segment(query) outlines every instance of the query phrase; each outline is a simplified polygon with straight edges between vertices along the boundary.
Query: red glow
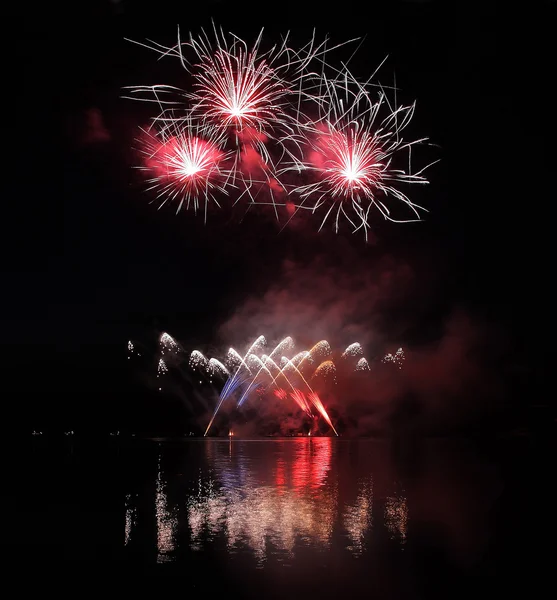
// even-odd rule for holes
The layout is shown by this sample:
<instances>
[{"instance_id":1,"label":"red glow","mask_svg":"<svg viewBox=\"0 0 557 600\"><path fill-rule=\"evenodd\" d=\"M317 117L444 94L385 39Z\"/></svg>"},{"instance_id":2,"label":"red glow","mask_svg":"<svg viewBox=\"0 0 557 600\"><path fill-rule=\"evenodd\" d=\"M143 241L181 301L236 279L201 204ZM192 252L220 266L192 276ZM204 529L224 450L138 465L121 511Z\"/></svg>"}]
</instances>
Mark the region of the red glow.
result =
<instances>
[{"instance_id":1,"label":"red glow","mask_svg":"<svg viewBox=\"0 0 557 600\"><path fill-rule=\"evenodd\" d=\"M283 492L282 488L286 485L286 464L283 458L281 457L277 459L277 462L275 476L275 484L279 490L279 494Z\"/></svg>"},{"instance_id":2,"label":"red glow","mask_svg":"<svg viewBox=\"0 0 557 600\"><path fill-rule=\"evenodd\" d=\"M273 392L275 396L281 400L283 400L287 397L287 393L284 389L280 388L276 388Z\"/></svg>"},{"instance_id":3,"label":"red glow","mask_svg":"<svg viewBox=\"0 0 557 600\"><path fill-rule=\"evenodd\" d=\"M295 459L292 465L292 483L295 490L299 492L304 488L308 487L314 489L320 488L324 483L330 467L332 452L331 438L317 438L310 440L304 438L296 444Z\"/></svg>"}]
</instances>

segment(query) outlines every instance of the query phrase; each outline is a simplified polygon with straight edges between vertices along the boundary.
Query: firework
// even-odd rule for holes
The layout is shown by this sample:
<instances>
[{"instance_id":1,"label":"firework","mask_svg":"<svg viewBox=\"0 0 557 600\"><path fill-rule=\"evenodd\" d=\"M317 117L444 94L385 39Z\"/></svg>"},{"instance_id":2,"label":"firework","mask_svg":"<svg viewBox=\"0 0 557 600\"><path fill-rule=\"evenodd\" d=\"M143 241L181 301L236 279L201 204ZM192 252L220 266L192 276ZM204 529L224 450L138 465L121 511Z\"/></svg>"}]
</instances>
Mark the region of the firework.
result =
<instances>
[{"instance_id":1,"label":"firework","mask_svg":"<svg viewBox=\"0 0 557 600\"><path fill-rule=\"evenodd\" d=\"M233 34L228 34L214 26L211 36L204 31L196 37L190 34L183 42L178 29L177 45L166 47L151 41L139 44L157 52L163 57L177 57L191 82L191 87L185 91L170 85L128 86L129 98L153 102L159 106L159 114L152 119L163 131L183 129L185 123L189 128L192 117L203 129L206 125L223 135L236 152L231 171L233 182L239 181L242 189L236 201L246 196L254 203L264 188L268 192L277 216L275 192L287 193L275 174L284 157L297 162L302 158L301 137L296 132L300 114L301 99L314 93L304 82L312 73L309 66L316 61L322 61L329 50L327 38L319 43L313 38L302 48L296 49L289 45L288 35L268 50L263 49L263 29L251 45ZM196 186L185 198L189 203L200 191Z\"/></svg>"},{"instance_id":2,"label":"firework","mask_svg":"<svg viewBox=\"0 0 557 600\"><path fill-rule=\"evenodd\" d=\"M295 131L301 98L312 94L311 89L305 82L314 75L311 65L315 62L321 64L329 52L357 40L349 40L331 47L327 38L318 43L314 36L299 50L290 45L288 34L266 51L263 47L263 28L253 43L249 44L234 34L225 32L214 25L211 35L203 30L196 37L191 33L183 40L178 27L177 44L168 47L149 40L147 44L128 40L158 53L163 57L176 57L191 80L192 90L182 90L171 85L131 86L124 88L132 94L131 98L156 103L161 111L155 120L166 124L176 122L176 110L193 111L201 119L234 134L245 129L257 131L267 137L277 130L290 135Z\"/></svg>"},{"instance_id":3,"label":"firework","mask_svg":"<svg viewBox=\"0 0 557 600\"><path fill-rule=\"evenodd\" d=\"M178 200L178 211L184 206L197 210L212 203L236 190L233 205L245 196L253 203L273 205L278 219L277 206L294 207L290 219L302 208L314 213L325 206L321 228L331 216L338 232L341 218L346 218L356 230L363 229L367 238L371 208L377 208L384 218L396 222L419 220L422 207L412 203L399 186L406 183L427 183L423 169L413 173L411 163L411 148L427 139L403 140L402 133L413 117L415 105L397 107L396 86L392 88L392 98L387 95L388 88L372 82L377 71L363 84L348 69L346 60L340 70L326 63L328 53L355 40L328 47L328 38L318 43L314 37L303 47L296 49L290 45L288 35L268 50L263 50L263 29L252 44L213 26L212 34L189 35L183 42L178 31L177 44L168 47L152 42L140 44L164 56L178 58L191 84L185 91L170 85L128 86L131 98L156 102L160 112L153 118L155 134L148 133L144 143L145 169L151 172L151 182L163 204L169 200ZM393 212L389 198L399 200L411 210L411 218L398 219ZM405 155L405 166L401 163L400 154ZM292 181L293 174L302 181Z\"/></svg>"},{"instance_id":4,"label":"firework","mask_svg":"<svg viewBox=\"0 0 557 600\"><path fill-rule=\"evenodd\" d=\"M160 203L159 208L170 202L177 201L176 213L183 209L192 209L196 213L203 207L206 220L208 207L212 203L220 207L217 195L226 196L230 188L235 187L232 178L233 172L227 164L231 157L231 152L224 150L226 139L219 131L206 125L200 125L190 117L178 126L147 130L142 130L143 136L138 140L143 157L143 166L138 167L148 173L149 190L154 190Z\"/></svg>"},{"instance_id":5,"label":"firework","mask_svg":"<svg viewBox=\"0 0 557 600\"><path fill-rule=\"evenodd\" d=\"M356 367L356 371L369 371L370 367L368 362L365 357L363 357L358 360Z\"/></svg>"},{"instance_id":6,"label":"firework","mask_svg":"<svg viewBox=\"0 0 557 600\"><path fill-rule=\"evenodd\" d=\"M189 363L191 368L207 368L208 364L207 360L203 354L197 350L194 350L190 355Z\"/></svg>"},{"instance_id":7,"label":"firework","mask_svg":"<svg viewBox=\"0 0 557 600\"><path fill-rule=\"evenodd\" d=\"M340 217L345 217L357 231L362 228L368 236L370 208L376 207L386 219L395 221L387 202L389 196L401 201L413 211L413 221L420 218L419 209L399 188L400 183L427 183L421 172L412 173L410 162L412 146L426 140L404 141L401 134L412 118L415 106L396 107L396 95L391 103L382 86L378 95L372 95L368 83L362 84L344 66L339 70L326 65L327 39L318 44L314 38L298 51L289 45L287 36L267 52L262 49L263 29L252 45L213 26L213 34L190 35L183 43L178 30L178 43L168 48L157 43L141 44L165 56L177 57L191 80L191 88L184 91L169 85L129 86L133 98L156 102L161 110L153 120L158 127L156 135L149 134L145 149L147 170L154 172L150 181L164 202L178 198L178 211L185 205L196 210L217 201L216 195L228 195L229 185L240 189L236 202L246 194L254 203L265 183L278 219L276 192L288 194L287 204L315 212L322 206L327 206L321 228L332 214L338 232ZM285 184L280 176L290 172L310 176L311 182ZM408 151L408 167L401 167L396 159L402 151ZM226 158L232 159L224 147L236 149L234 158L225 169Z\"/></svg>"},{"instance_id":8,"label":"firework","mask_svg":"<svg viewBox=\"0 0 557 600\"><path fill-rule=\"evenodd\" d=\"M219 374L229 378L230 373L226 367L218 360L212 357L209 361L209 368L213 374Z\"/></svg>"},{"instance_id":9,"label":"firework","mask_svg":"<svg viewBox=\"0 0 557 600\"><path fill-rule=\"evenodd\" d=\"M309 209L313 213L325 206L325 213L320 230L331 215L334 220L334 228L338 232L341 218L347 219L356 231L363 229L367 238L371 208L377 208L385 219L395 222L419 221L421 207L413 203L399 187L400 184L425 184L429 182L422 174L428 166L413 174L411 163L411 150L414 145L425 142L426 138L410 141L404 139L401 134L413 117L415 104L398 107L390 101L384 88L379 86L379 92L372 94L369 85L361 84L346 68L332 79L322 74L319 84L324 93L316 104L319 117L310 122L301 124L301 131L305 137L306 147L303 164L295 162L282 171L305 172L312 182L293 186L290 192L298 209ZM412 216L402 220L396 219L388 205L389 197L400 201L410 209ZM399 156L405 153L407 166L403 166Z\"/></svg>"},{"instance_id":10,"label":"firework","mask_svg":"<svg viewBox=\"0 0 557 600\"><path fill-rule=\"evenodd\" d=\"M386 354L382 360L383 363L391 363L395 365L401 370L405 359L405 355L403 349L399 348L394 354L390 353Z\"/></svg>"},{"instance_id":11,"label":"firework","mask_svg":"<svg viewBox=\"0 0 557 600\"><path fill-rule=\"evenodd\" d=\"M312 353L318 354L330 352L330 345L324 340L315 345L310 351L302 351L295 354L292 359L282 353L294 351L295 346L294 341L289 335L276 345L269 355L261 353L266 344L265 336L260 336L250 347L243 357L231 347L228 353L228 361L232 368L229 371L229 377L221 391L217 405L205 432L205 436L210 429L216 416L224 402L238 390L242 390L237 401L237 407L241 407L248 397L254 390L260 395L264 394L270 387L276 397L283 400L290 396L300 409L310 416L312 404L316 409L318 414L322 415L334 432L338 435L325 409L318 396L304 376L300 368L304 360L311 360ZM284 381L291 390L290 395L279 384L280 379ZM196 365L199 363L198 350L191 354ZM307 394L300 388L298 384L302 385L307 390ZM278 364L274 358L282 355Z\"/></svg>"},{"instance_id":12,"label":"firework","mask_svg":"<svg viewBox=\"0 0 557 600\"><path fill-rule=\"evenodd\" d=\"M205 432L207 436L223 404L228 401L240 410L249 398L254 403L266 401L270 394L286 404L290 402L316 424L320 418L329 426L334 434L338 435L336 428L320 396L324 392L337 384L337 377L341 377L341 384L352 372L369 373L373 370L364 355L364 349L359 342L350 343L344 350L333 350L327 340L321 340L308 350L300 350L291 336L284 337L270 352L266 353L267 341L263 335L259 336L243 354L231 347L222 361L214 357L209 358L199 350L194 350L187 354L172 336L165 332L159 337L159 355L157 359L157 377L163 377L172 367L173 373L188 378L187 371L182 370L181 361L186 362L190 372L200 384L204 380L218 392L218 400ZM392 363L400 369L405 358L403 349L399 348L394 354L388 353L380 360L384 363ZM128 348L132 351L136 348L135 342L129 342Z\"/></svg>"},{"instance_id":13,"label":"firework","mask_svg":"<svg viewBox=\"0 0 557 600\"><path fill-rule=\"evenodd\" d=\"M191 37L188 45L195 53L197 61L192 70L195 76L193 85L194 91L187 96L192 100L194 109L200 112L203 118L225 128L232 126L235 130L241 130L246 127L252 128L260 132L267 132L288 120L284 108L286 97L293 92L291 83L280 75L280 66L276 69L272 67L273 62L277 62L286 51L285 45L274 54L261 54L260 49L263 32L262 30L252 48L235 36L229 41L222 32L215 34L216 44L212 43L206 35L197 39Z\"/></svg>"},{"instance_id":14,"label":"firework","mask_svg":"<svg viewBox=\"0 0 557 600\"><path fill-rule=\"evenodd\" d=\"M359 355L363 355L363 349L360 343L359 342L355 342L355 343L350 344L345 350L342 355L343 358L350 357L355 357Z\"/></svg>"},{"instance_id":15,"label":"firework","mask_svg":"<svg viewBox=\"0 0 557 600\"><path fill-rule=\"evenodd\" d=\"M334 362L331 360L326 360L321 363L317 368L313 374L312 379L320 376L327 377L331 375L336 383L336 368Z\"/></svg>"}]
</instances>

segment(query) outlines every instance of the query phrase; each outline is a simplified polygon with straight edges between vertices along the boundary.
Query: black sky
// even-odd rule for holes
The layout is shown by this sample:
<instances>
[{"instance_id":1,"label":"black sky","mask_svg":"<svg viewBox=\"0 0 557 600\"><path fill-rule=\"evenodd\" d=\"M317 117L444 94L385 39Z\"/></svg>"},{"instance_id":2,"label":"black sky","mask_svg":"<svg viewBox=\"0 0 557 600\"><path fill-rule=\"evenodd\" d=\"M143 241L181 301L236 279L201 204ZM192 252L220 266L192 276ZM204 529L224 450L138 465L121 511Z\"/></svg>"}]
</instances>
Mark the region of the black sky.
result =
<instances>
[{"instance_id":1,"label":"black sky","mask_svg":"<svg viewBox=\"0 0 557 600\"><path fill-rule=\"evenodd\" d=\"M513 361L531 374L542 366L553 320L551 246L553 193L546 167L550 120L555 97L550 87L556 63L551 41L555 23L555 3L436 2L432 1L343 2L332 8L319 3L181 2L76 2L27 26L24 36L34 44L20 43L15 73L23 81L21 108L33 134L22 139L26 159L17 161L15 178L7 184L5 203L14 205L18 220L5 223L4 307L1 325L6 384L14 397L62 390L61 379L72 379L64 393L79 390L79 378L101 388L114 378L127 340L167 330L183 340L208 344L247 297L263 294L276 279L285 258L300 262L331 256L348 245L371 270L386 254L407 262L423 280L435 280L427 319L433 324L457 304L510 332ZM418 193L418 201L430 211L423 223L410 225L377 224L373 243L366 245L360 236L316 234L317 221L279 233L274 220L249 213L244 220L218 214L204 226L202 216L155 209L133 171L132 141L147 113L145 107L120 98L122 86L148 83L178 72L178 65L124 40L150 38L170 45L175 39L177 25L194 32L211 20L248 39L264 26L270 37L290 29L295 39L306 40L314 28L338 41L357 36L367 36L352 67L364 76L387 55L385 78L395 73L405 101L418 100L411 134L429 136L441 161L428 173L432 184ZM96 143L85 143L88 122L99 138Z\"/></svg>"}]
</instances>

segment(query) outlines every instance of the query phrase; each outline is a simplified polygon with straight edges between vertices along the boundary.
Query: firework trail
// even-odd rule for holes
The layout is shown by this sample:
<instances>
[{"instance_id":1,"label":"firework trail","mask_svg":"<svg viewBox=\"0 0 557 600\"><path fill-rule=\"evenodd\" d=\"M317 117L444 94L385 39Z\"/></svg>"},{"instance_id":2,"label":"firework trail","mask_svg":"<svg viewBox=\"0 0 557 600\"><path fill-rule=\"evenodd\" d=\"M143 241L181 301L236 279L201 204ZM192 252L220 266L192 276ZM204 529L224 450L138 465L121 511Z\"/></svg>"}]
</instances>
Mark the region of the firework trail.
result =
<instances>
[{"instance_id":1,"label":"firework trail","mask_svg":"<svg viewBox=\"0 0 557 600\"><path fill-rule=\"evenodd\" d=\"M259 361L261 364L260 368L257 372L253 378L252 383L248 386L246 390L241 397L238 402L238 406L241 406L251 388L255 383L257 379L263 370L266 370L272 378L272 375L266 366L265 362L269 361L274 364L273 360L273 356L278 353L290 348L293 347L293 341L291 337L286 337L273 350L268 357L264 355L263 361Z\"/></svg>"},{"instance_id":2,"label":"firework trail","mask_svg":"<svg viewBox=\"0 0 557 600\"><path fill-rule=\"evenodd\" d=\"M268 357L263 356L263 360L256 356L252 354L249 358L253 362L260 367L256 374L248 384L247 387L236 404L239 408L245 400L247 395L252 389L256 388L260 385L260 381L257 380L262 371L265 371L272 379L273 375L268 368L265 363L265 359Z\"/></svg>"},{"instance_id":3,"label":"firework trail","mask_svg":"<svg viewBox=\"0 0 557 600\"><path fill-rule=\"evenodd\" d=\"M281 400L282 400L286 399L288 394L287 393L284 389L280 388L276 388L273 392L276 397Z\"/></svg>"},{"instance_id":4,"label":"firework trail","mask_svg":"<svg viewBox=\"0 0 557 600\"><path fill-rule=\"evenodd\" d=\"M305 361L314 362L315 358L320 356L323 357L331 355L331 349L330 345L327 340L321 340L314 345L306 354L302 359L297 367L301 369Z\"/></svg>"},{"instance_id":5,"label":"firework trail","mask_svg":"<svg viewBox=\"0 0 557 600\"><path fill-rule=\"evenodd\" d=\"M206 436L214 420L219 409L223 402L233 389L236 389L241 382L239 379L239 374L243 365L251 374L251 371L245 361L247 357L254 353L255 349L263 347L266 345L266 338L261 334L253 343L248 350L243 358L240 357L236 351L232 348L229 351L229 355L239 358L240 363L233 376L226 383L220 395L218 404L204 434Z\"/></svg>"},{"instance_id":6,"label":"firework trail","mask_svg":"<svg viewBox=\"0 0 557 600\"><path fill-rule=\"evenodd\" d=\"M295 345L290 335L279 342L269 355L263 354L259 355L266 344L265 336L260 336L250 347L243 357L233 348L229 349L228 360L234 368L228 369L229 377L222 389L217 405L205 433L206 436L224 401L241 387L245 386L237 402L237 407L240 408L253 390L263 394L266 389L274 387L273 393L281 400L290 396L300 409L310 416L312 405L325 420L334 432L338 435L319 397L302 373L301 367L306 360L310 365L316 357L324 357L331 354L331 348L327 340L321 340L310 349L299 352L291 358L283 354L294 349ZM334 363L330 360L322 362L311 376L315 377L322 374L336 374ZM197 351L193 351L190 360L196 365L205 364L207 359ZM290 379L289 371L307 388L307 395ZM281 377L292 390L289 395L278 383ZM355 343L347 348L358 354L359 343ZM281 354L280 367L273 358ZM268 380L267 386L263 383ZM271 370L276 371L275 376Z\"/></svg>"},{"instance_id":7,"label":"firework trail","mask_svg":"<svg viewBox=\"0 0 557 600\"><path fill-rule=\"evenodd\" d=\"M303 411L311 417L311 413L309 405L306 400L304 393L298 389L294 389L290 394L291 397L296 403L300 408Z\"/></svg>"},{"instance_id":8,"label":"firework trail","mask_svg":"<svg viewBox=\"0 0 557 600\"><path fill-rule=\"evenodd\" d=\"M333 425L331 420L329 416L318 395L314 392L310 392L308 395L309 399L323 417L324 419L334 432L337 437L338 433Z\"/></svg>"}]
</instances>

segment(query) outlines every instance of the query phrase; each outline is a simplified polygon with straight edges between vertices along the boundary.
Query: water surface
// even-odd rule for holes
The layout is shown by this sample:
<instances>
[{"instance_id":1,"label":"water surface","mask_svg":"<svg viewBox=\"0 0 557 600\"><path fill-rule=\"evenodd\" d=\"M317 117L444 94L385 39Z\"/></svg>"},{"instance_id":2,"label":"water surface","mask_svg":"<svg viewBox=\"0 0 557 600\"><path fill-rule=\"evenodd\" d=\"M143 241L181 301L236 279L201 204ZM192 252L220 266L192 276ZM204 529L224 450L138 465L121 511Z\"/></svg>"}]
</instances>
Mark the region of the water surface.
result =
<instances>
[{"instance_id":1,"label":"water surface","mask_svg":"<svg viewBox=\"0 0 557 600\"><path fill-rule=\"evenodd\" d=\"M4 542L14 560L39 567L72 564L74 569L106 568L117 574L183 577L190 589L244 598L298 596L333 599L348 593L385 598L418 598L467 595L478 585L499 586L504 579L498 570L515 564L531 519L514 469L508 469L510 450L485 452L464 441L383 441L307 437L287 439L114 440L99 442L72 440L33 440L10 475L8 526Z\"/></svg>"}]
</instances>

